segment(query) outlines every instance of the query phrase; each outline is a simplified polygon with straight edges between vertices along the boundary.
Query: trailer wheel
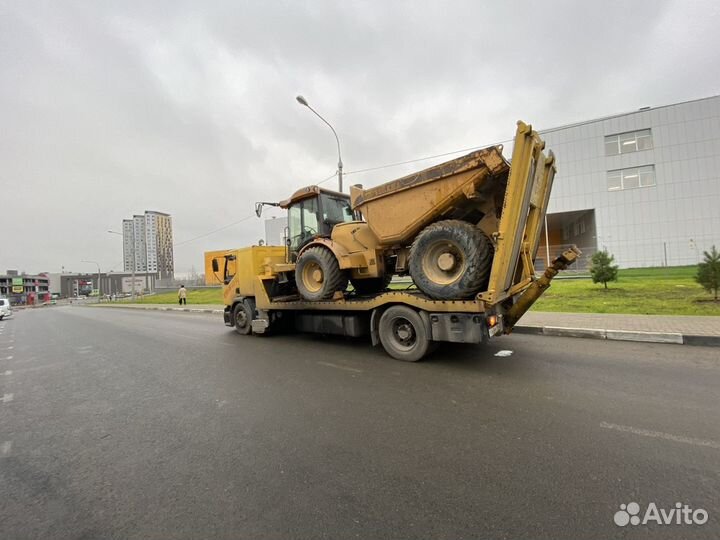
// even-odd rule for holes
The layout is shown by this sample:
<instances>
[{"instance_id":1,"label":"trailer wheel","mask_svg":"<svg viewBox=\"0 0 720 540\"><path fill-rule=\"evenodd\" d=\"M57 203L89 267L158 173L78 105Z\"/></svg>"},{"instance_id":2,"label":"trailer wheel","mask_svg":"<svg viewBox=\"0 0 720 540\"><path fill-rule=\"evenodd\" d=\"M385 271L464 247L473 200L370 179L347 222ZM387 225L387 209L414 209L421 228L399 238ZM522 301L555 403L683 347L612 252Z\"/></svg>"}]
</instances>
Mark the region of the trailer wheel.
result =
<instances>
[{"instance_id":1,"label":"trailer wheel","mask_svg":"<svg viewBox=\"0 0 720 540\"><path fill-rule=\"evenodd\" d=\"M379 339L385 351L395 359L412 362L419 361L427 354L431 344L426 327L418 312L406 306L392 306L383 313L379 321L378 330Z\"/></svg>"},{"instance_id":2,"label":"trailer wheel","mask_svg":"<svg viewBox=\"0 0 720 540\"><path fill-rule=\"evenodd\" d=\"M432 299L445 300L462 299L472 297L486 284L490 272L493 254L491 241L475 225L459 220L446 220L431 224L421 231L412 244L409 259L409 269L411 277L420 290Z\"/></svg>"},{"instance_id":3,"label":"trailer wheel","mask_svg":"<svg viewBox=\"0 0 720 540\"><path fill-rule=\"evenodd\" d=\"M246 299L237 303L233 311L233 320L236 332L242 335L248 335L252 333L252 328L251 324L254 316L254 306Z\"/></svg>"},{"instance_id":4,"label":"trailer wheel","mask_svg":"<svg viewBox=\"0 0 720 540\"><path fill-rule=\"evenodd\" d=\"M355 279L351 278L351 283L358 295L366 295L378 293L384 291L390 283L392 278L392 274L387 274L378 278Z\"/></svg>"},{"instance_id":5,"label":"trailer wheel","mask_svg":"<svg viewBox=\"0 0 720 540\"><path fill-rule=\"evenodd\" d=\"M315 301L331 299L336 291L344 291L347 286L348 279L346 273L340 270L338 262L333 253L328 249L318 246L309 248L300 255L296 264L295 273L295 280L300 295L307 300Z\"/></svg>"}]
</instances>

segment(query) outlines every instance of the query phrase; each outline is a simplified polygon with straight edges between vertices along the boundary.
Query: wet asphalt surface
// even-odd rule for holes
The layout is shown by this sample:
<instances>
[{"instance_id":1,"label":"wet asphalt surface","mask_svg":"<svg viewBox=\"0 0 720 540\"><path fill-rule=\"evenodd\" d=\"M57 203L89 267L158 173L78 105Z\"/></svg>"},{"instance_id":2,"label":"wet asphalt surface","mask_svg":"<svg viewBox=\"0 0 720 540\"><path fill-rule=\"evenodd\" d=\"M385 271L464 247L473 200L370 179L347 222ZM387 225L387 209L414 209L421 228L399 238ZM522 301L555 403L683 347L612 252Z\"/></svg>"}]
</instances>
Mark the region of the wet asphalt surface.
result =
<instances>
[{"instance_id":1,"label":"wet asphalt surface","mask_svg":"<svg viewBox=\"0 0 720 540\"><path fill-rule=\"evenodd\" d=\"M720 527L720 349L518 335L500 338L483 347L445 345L423 363L396 362L366 341L298 335L251 337L235 335L217 316L69 306L22 311L0 325L0 538L94 539L107 538L718 538ZM706 525L614 525L613 515L629 501L671 509L677 501L708 511Z\"/></svg>"}]
</instances>

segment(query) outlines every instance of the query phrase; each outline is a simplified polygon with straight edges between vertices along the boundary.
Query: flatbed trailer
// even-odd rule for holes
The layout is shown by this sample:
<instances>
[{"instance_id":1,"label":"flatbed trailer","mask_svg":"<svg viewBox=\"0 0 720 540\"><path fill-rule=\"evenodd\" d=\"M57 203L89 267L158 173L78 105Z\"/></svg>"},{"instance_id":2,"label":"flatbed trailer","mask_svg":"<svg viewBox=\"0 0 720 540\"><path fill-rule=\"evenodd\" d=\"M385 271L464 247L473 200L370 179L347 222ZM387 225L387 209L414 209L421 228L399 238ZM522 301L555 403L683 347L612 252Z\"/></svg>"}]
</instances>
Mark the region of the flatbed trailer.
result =
<instances>
[{"instance_id":1,"label":"flatbed trailer","mask_svg":"<svg viewBox=\"0 0 720 540\"><path fill-rule=\"evenodd\" d=\"M574 246L561 254L538 277L533 263L538 247L556 168L553 152L544 153L544 143L531 126L519 121L510 163L503 158L501 146L493 146L365 191L354 186L353 219L335 226L329 236L314 228L305 247L293 245L304 237L289 232L287 246L255 246L206 254L206 264L224 285L224 322L242 334L268 334L282 329L357 337L370 336L374 345L380 344L391 357L408 361L421 360L438 342L481 343L494 336L510 333L515 324L550 285L552 279L581 255ZM361 294L363 280L355 281L349 293L341 283L325 297L309 299L297 285L296 264L308 247L321 251L336 273L325 274L321 264L306 265L300 276L319 288L340 272L356 278L361 270L379 282L389 273L381 274L381 257L393 256L395 274L408 274L407 253L417 228L433 226L436 221L472 231L482 230L485 244L492 243L492 257L486 283L471 296L448 300L434 290L390 290ZM314 212L318 212L316 201L327 195L347 205L350 197L340 193L326 193L316 186L309 186L278 206L289 208L291 217L304 201L310 201ZM454 257L444 254L436 259L440 269L455 268ZM396 220L382 218L402 207ZM368 249L368 238L379 244L382 249ZM443 240L447 246L454 240Z\"/></svg>"},{"instance_id":2,"label":"flatbed trailer","mask_svg":"<svg viewBox=\"0 0 720 540\"><path fill-rule=\"evenodd\" d=\"M444 342L484 344L491 337L510 333L516 322L549 286L552 279L558 272L574 262L581 252L572 247L559 257L513 301L491 304L477 298L470 300L432 300L416 290L391 290L367 296L348 293L327 301L306 301L295 295L287 297L270 297L275 277L270 274L255 275L254 294L246 296L230 291L233 300L225 302L224 323L242 334L270 334L276 331L292 330L301 332L358 337L370 336L374 346L380 344L389 355L399 360L418 361L434 349L433 344ZM258 266L258 260L265 260L261 265L269 268L278 248L255 246L235 251L228 256L241 267ZM255 265L248 259L255 259Z\"/></svg>"}]
</instances>

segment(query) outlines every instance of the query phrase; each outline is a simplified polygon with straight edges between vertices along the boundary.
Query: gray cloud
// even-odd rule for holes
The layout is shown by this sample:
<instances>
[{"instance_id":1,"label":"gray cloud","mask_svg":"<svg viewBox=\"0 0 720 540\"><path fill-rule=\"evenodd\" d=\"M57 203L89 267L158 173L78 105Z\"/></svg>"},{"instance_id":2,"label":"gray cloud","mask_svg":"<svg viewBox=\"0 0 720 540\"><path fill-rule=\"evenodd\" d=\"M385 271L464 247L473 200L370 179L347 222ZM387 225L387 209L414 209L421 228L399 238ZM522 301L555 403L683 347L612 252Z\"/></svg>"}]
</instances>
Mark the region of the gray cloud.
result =
<instances>
[{"instance_id":1,"label":"gray cloud","mask_svg":"<svg viewBox=\"0 0 720 540\"><path fill-rule=\"evenodd\" d=\"M119 228L121 219L150 208L173 213L176 241L182 242L250 215L254 200L282 199L299 186L326 178L336 167L334 140L326 127L293 100L302 92L336 127L341 137L346 169L351 170L507 139L519 117L541 129L636 108L716 94L720 78L716 66L718 7L713 2L503 2L496 5L477 2L228 2L202 4L186 2L6 2L0 5L0 170L6 235L0 250L0 267L30 270L86 269L80 259L99 260L104 268L121 267L121 241L104 231ZM176 248L177 271L201 267L203 250L244 245L262 236L262 222L252 220ZM431 163L352 175L348 180L372 185Z\"/></svg>"}]
</instances>

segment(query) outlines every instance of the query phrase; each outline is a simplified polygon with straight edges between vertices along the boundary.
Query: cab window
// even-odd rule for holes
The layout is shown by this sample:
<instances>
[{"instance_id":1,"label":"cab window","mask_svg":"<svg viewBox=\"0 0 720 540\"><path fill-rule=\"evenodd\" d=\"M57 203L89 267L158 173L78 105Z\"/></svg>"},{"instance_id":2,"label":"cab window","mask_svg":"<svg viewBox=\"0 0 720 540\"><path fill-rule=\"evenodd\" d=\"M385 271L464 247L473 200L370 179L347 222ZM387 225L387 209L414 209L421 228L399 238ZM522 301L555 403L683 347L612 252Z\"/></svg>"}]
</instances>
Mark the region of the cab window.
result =
<instances>
[{"instance_id":1,"label":"cab window","mask_svg":"<svg viewBox=\"0 0 720 540\"><path fill-rule=\"evenodd\" d=\"M323 232L319 230L318 217L318 202L316 197L301 200L289 208L288 213L288 225L290 248L291 253L296 253L307 243L317 235Z\"/></svg>"},{"instance_id":2,"label":"cab window","mask_svg":"<svg viewBox=\"0 0 720 540\"><path fill-rule=\"evenodd\" d=\"M321 202L323 217L323 222L330 230L335 224L354 221L354 216L350 206L350 201L346 198L337 197L323 193Z\"/></svg>"}]
</instances>

